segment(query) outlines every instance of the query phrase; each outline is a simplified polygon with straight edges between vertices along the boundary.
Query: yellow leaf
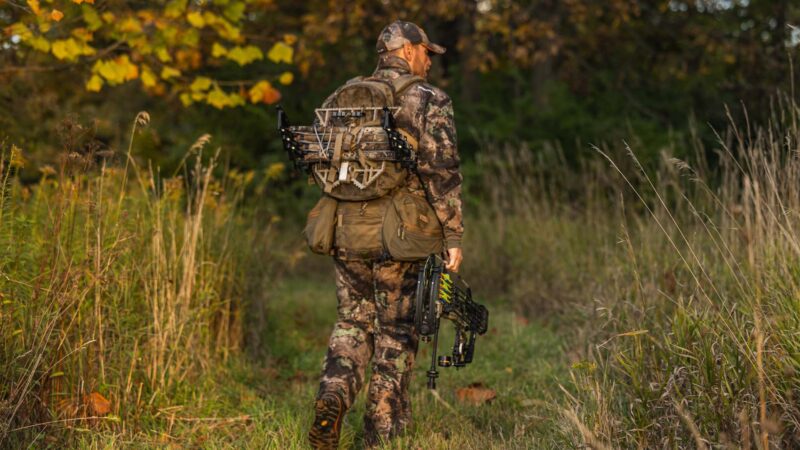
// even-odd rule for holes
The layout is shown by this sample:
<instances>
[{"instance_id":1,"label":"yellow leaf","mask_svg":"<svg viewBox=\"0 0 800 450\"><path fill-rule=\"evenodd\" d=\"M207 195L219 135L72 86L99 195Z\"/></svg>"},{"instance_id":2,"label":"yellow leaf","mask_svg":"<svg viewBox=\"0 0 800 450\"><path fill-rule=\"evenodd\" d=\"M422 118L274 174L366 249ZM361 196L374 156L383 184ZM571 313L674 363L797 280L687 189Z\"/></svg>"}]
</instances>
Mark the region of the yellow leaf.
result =
<instances>
[{"instance_id":1,"label":"yellow leaf","mask_svg":"<svg viewBox=\"0 0 800 450\"><path fill-rule=\"evenodd\" d=\"M83 3L83 0L72 0L74 3L79 4Z\"/></svg>"},{"instance_id":2,"label":"yellow leaf","mask_svg":"<svg viewBox=\"0 0 800 450\"><path fill-rule=\"evenodd\" d=\"M56 9L53 9L50 15L51 19L57 22L59 22L64 16L64 14L60 11Z\"/></svg>"},{"instance_id":3,"label":"yellow leaf","mask_svg":"<svg viewBox=\"0 0 800 450\"><path fill-rule=\"evenodd\" d=\"M295 44L297 40L297 36L293 34L287 34L284 34L283 39L286 44L291 46Z\"/></svg>"},{"instance_id":4,"label":"yellow leaf","mask_svg":"<svg viewBox=\"0 0 800 450\"><path fill-rule=\"evenodd\" d=\"M160 75L162 79L167 79L175 77L182 75L181 74L180 70L168 66L164 66L162 70Z\"/></svg>"},{"instance_id":5,"label":"yellow leaf","mask_svg":"<svg viewBox=\"0 0 800 450\"><path fill-rule=\"evenodd\" d=\"M226 57L236 62L241 66L248 64L253 61L263 59L263 54L259 48L251 45L244 47L237 46L229 50Z\"/></svg>"},{"instance_id":6,"label":"yellow leaf","mask_svg":"<svg viewBox=\"0 0 800 450\"><path fill-rule=\"evenodd\" d=\"M260 102L263 97L263 93L266 88L271 86L269 82L265 81L260 81L250 88L248 92L249 98L252 103L256 103Z\"/></svg>"},{"instance_id":7,"label":"yellow leaf","mask_svg":"<svg viewBox=\"0 0 800 450\"><path fill-rule=\"evenodd\" d=\"M162 62L168 62L172 61L172 58L166 47L159 47L155 50L157 58Z\"/></svg>"},{"instance_id":8,"label":"yellow leaf","mask_svg":"<svg viewBox=\"0 0 800 450\"><path fill-rule=\"evenodd\" d=\"M112 23L116 20L116 16L111 12L104 12L101 17L107 23Z\"/></svg>"},{"instance_id":9,"label":"yellow leaf","mask_svg":"<svg viewBox=\"0 0 800 450\"><path fill-rule=\"evenodd\" d=\"M279 80L280 83L284 85L288 85L292 83L293 81L293 74L290 72L284 72L284 73L280 75Z\"/></svg>"},{"instance_id":10,"label":"yellow leaf","mask_svg":"<svg viewBox=\"0 0 800 450\"><path fill-rule=\"evenodd\" d=\"M213 106L218 109L222 109L227 106L229 106L230 102L227 95L223 91L217 88L210 92L207 98L207 103Z\"/></svg>"},{"instance_id":11,"label":"yellow leaf","mask_svg":"<svg viewBox=\"0 0 800 450\"><path fill-rule=\"evenodd\" d=\"M203 14L203 19L207 25L214 25L218 22L219 18L216 15L209 11L205 11Z\"/></svg>"},{"instance_id":12,"label":"yellow leaf","mask_svg":"<svg viewBox=\"0 0 800 450\"><path fill-rule=\"evenodd\" d=\"M146 87L150 88L155 86L157 82L157 78L150 68L146 65L142 65L141 78L142 84Z\"/></svg>"},{"instance_id":13,"label":"yellow leaf","mask_svg":"<svg viewBox=\"0 0 800 450\"><path fill-rule=\"evenodd\" d=\"M270 60L276 63L284 62L290 64L293 58L293 48L282 42L276 42L273 46L268 53L267 56Z\"/></svg>"},{"instance_id":14,"label":"yellow leaf","mask_svg":"<svg viewBox=\"0 0 800 450\"><path fill-rule=\"evenodd\" d=\"M139 20L134 17L130 16L125 18L118 24L118 28L120 32L127 33L138 33L142 32L142 26Z\"/></svg>"},{"instance_id":15,"label":"yellow leaf","mask_svg":"<svg viewBox=\"0 0 800 450\"><path fill-rule=\"evenodd\" d=\"M95 49L84 42L78 41L73 38L69 38L64 40L58 40L51 43L51 51L56 58L60 60L75 61L80 56L87 55L91 55L95 53Z\"/></svg>"},{"instance_id":16,"label":"yellow leaf","mask_svg":"<svg viewBox=\"0 0 800 450\"><path fill-rule=\"evenodd\" d=\"M39 15L41 11L40 10L40 5L39 0L27 0L27 3L35 15Z\"/></svg>"},{"instance_id":17,"label":"yellow leaf","mask_svg":"<svg viewBox=\"0 0 800 450\"><path fill-rule=\"evenodd\" d=\"M86 85L86 90L93 92L99 92L101 89L104 83L101 77L95 74L89 80Z\"/></svg>"},{"instance_id":18,"label":"yellow leaf","mask_svg":"<svg viewBox=\"0 0 800 450\"><path fill-rule=\"evenodd\" d=\"M240 95L236 93L233 93L229 95L230 103L231 106L240 106L245 104L245 99Z\"/></svg>"},{"instance_id":19,"label":"yellow leaf","mask_svg":"<svg viewBox=\"0 0 800 450\"><path fill-rule=\"evenodd\" d=\"M211 86L212 80L206 77L201 76L196 78L190 86L190 91L203 91L208 90Z\"/></svg>"},{"instance_id":20,"label":"yellow leaf","mask_svg":"<svg viewBox=\"0 0 800 450\"><path fill-rule=\"evenodd\" d=\"M213 27L220 37L229 41L236 42L241 41L241 30L232 25L229 21L210 12L206 11L203 15L206 24Z\"/></svg>"},{"instance_id":21,"label":"yellow leaf","mask_svg":"<svg viewBox=\"0 0 800 450\"><path fill-rule=\"evenodd\" d=\"M193 102L190 95L188 93L184 92L185 93L180 94L179 98L183 105L186 107L190 106Z\"/></svg>"},{"instance_id":22,"label":"yellow leaf","mask_svg":"<svg viewBox=\"0 0 800 450\"><path fill-rule=\"evenodd\" d=\"M219 109L222 109L226 107L233 107L245 104L244 98L235 93L227 94L218 87L215 87L208 95L206 98L206 102ZM192 98L196 97L193 93Z\"/></svg>"},{"instance_id":23,"label":"yellow leaf","mask_svg":"<svg viewBox=\"0 0 800 450\"><path fill-rule=\"evenodd\" d=\"M226 55L228 51L225 47L216 42L212 45L212 56L215 57L220 57Z\"/></svg>"},{"instance_id":24,"label":"yellow leaf","mask_svg":"<svg viewBox=\"0 0 800 450\"><path fill-rule=\"evenodd\" d=\"M137 65L133 64L129 64L126 68L125 80L131 80L135 79L139 77L139 70Z\"/></svg>"},{"instance_id":25,"label":"yellow leaf","mask_svg":"<svg viewBox=\"0 0 800 450\"><path fill-rule=\"evenodd\" d=\"M188 22L193 26L197 28L202 28L207 24L203 17L201 13L196 11L193 11L188 13L186 17Z\"/></svg>"},{"instance_id":26,"label":"yellow leaf","mask_svg":"<svg viewBox=\"0 0 800 450\"><path fill-rule=\"evenodd\" d=\"M27 42L30 46L39 51L46 53L50 51L51 45L49 41L45 38L41 36L34 36L29 38Z\"/></svg>"},{"instance_id":27,"label":"yellow leaf","mask_svg":"<svg viewBox=\"0 0 800 450\"><path fill-rule=\"evenodd\" d=\"M138 66L132 63L126 54L112 60L98 60L92 68L92 72L100 75L111 85L115 85L138 78L139 72Z\"/></svg>"}]
</instances>

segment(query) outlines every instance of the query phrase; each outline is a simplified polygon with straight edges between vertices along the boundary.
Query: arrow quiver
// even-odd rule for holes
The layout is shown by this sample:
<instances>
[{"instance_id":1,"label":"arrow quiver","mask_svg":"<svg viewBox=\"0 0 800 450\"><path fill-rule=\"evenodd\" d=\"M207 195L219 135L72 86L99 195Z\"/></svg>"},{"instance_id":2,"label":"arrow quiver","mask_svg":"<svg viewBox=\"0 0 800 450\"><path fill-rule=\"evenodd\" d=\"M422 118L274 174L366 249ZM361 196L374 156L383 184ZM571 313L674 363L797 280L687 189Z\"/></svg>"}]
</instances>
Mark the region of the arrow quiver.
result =
<instances>
[{"instance_id":1,"label":"arrow quiver","mask_svg":"<svg viewBox=\"0 0 800 450\"><path fill-rule=\"evenodd\" d=\"M431 367L427 373L429 389L436 389L437 367L464 367L473 360L476 335L482 335L488 330L488 311L484 306L472 301L471 289L459 275L445 270L443 258L430 254L418 276L416 299L415 325L423 341L433 340ZM452 321L455 328L455 340L451 356L443 355L437 357L440 322L442 318Z\"/></svg>"}]
</instances>

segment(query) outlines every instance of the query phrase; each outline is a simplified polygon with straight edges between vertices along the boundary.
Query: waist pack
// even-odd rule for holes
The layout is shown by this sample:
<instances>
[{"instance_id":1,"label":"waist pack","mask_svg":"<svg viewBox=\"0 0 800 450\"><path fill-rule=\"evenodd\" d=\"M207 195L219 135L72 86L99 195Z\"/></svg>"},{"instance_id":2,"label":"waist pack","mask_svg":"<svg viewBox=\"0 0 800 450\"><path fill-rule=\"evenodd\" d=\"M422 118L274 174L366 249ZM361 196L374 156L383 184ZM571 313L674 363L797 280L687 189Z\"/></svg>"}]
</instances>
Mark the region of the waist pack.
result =
<instances>
[{"instance_id":1,"label":"waist pack","mask_svg":"<svg viewBox=\"0 0 800 450\"><path fill-rule=\"evenodd\" d=\"M443 248L443 235L442 228L434 211L426 199L402 188L396 190L390 195L366 201L341 201L325 194L310 212L304 232L309 248L316 253L330 255L346 260L380 259L389 258L399 261L413 261L425 258L431 254L441 252Z\"/></svg>"}]
</instances>

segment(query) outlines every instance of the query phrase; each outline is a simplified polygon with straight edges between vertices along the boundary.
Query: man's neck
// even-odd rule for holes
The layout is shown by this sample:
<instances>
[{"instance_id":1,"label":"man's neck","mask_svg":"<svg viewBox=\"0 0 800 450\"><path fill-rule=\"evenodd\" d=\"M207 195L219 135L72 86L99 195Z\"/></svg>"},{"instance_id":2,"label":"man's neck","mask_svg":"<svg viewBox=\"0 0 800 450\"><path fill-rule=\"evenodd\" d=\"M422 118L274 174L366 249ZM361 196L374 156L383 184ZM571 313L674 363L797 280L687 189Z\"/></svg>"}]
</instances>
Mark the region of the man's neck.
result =
<instances>
[{"instance_id":1,"label":"man's neck","mask_svg":"<svg viewBox=\"0 0 800 450\"><path fill-rule=\"evenodd\" d=\"M380 54L376 70L391 69L397 70L398 72L405 73L411 73L411 69L409 63L404 59L398 56L391 54L386 54L381 56Z\"/></svg>"}]
</instances>

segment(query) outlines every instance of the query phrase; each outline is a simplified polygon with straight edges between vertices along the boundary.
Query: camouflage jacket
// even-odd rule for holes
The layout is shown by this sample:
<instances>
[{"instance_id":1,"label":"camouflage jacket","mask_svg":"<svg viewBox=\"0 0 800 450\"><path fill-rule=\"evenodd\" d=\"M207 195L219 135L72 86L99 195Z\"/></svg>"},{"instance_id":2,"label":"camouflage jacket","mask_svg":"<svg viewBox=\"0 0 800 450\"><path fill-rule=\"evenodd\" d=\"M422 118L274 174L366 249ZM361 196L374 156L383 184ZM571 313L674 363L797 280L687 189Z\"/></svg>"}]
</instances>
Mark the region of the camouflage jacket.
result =
<instances>
[{"instance_id":1,"label":"camouflage jacket","mask_svg":"<svg viewBox=\"0 0 800 450\"><path fill-rule=\"evenodd\" d=\"M418 141L417 155L418 159L417 173L410 173L405 186L412 192L427 198L443 227L446 248L460 248L463 231L461 188L462 178L459 168L459 161L456 132L452 102L445 92L426 82L414 84L402 93L396 103L402 108L396 117L397 126L412 134ZM392 55L381 55L376 69L372 76L376 78L393 79L411 72L407 61ZM332 96L323 105L327 105Z\"/></svg>"}]
</instances>

